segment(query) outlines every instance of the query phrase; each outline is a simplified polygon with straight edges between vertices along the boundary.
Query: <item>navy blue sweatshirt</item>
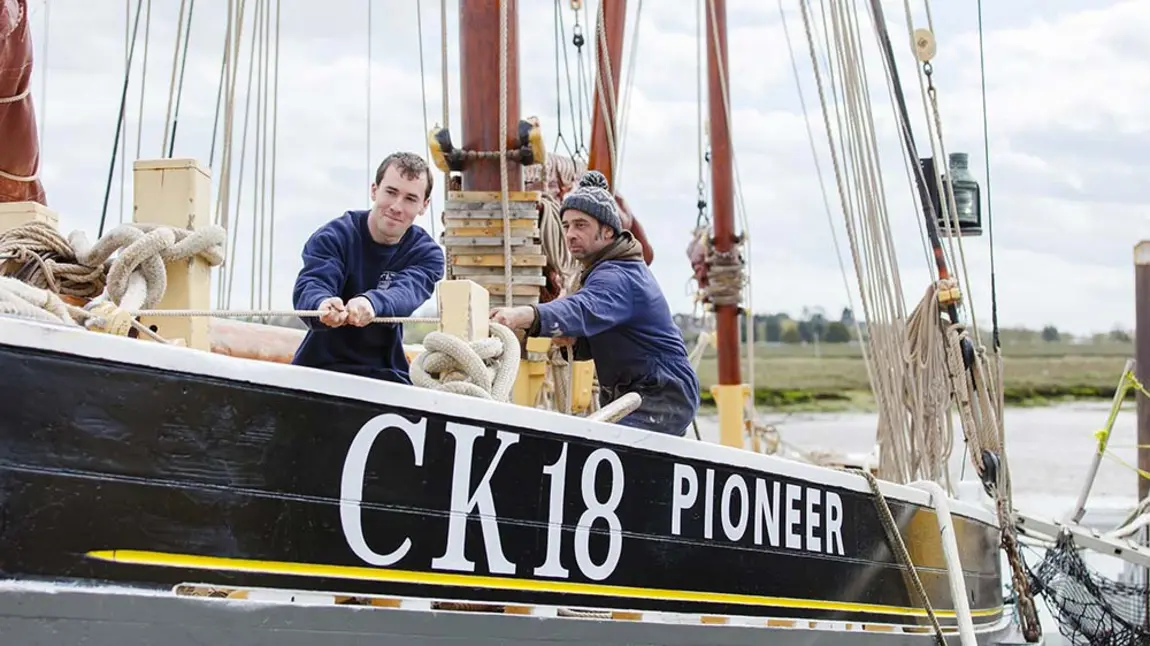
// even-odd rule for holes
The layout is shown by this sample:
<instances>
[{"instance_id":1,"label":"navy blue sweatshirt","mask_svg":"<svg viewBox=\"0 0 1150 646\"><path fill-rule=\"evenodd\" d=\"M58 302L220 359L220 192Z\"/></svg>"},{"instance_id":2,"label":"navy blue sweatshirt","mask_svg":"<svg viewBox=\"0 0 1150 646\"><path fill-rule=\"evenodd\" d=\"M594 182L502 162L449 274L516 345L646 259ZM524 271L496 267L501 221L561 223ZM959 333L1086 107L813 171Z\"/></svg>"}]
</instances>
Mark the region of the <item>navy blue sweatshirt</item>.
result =
<instances>
[{"instance_id":1,"label":"navy blue sweatshirt","mask_svg":"<svg viewBox=\"0 0 1150 646\"><path fill-rule=\"evenodd\" d=\"M296 280L293 292L294 308L304 310L316 310L324 299L337 295L347 302L357 296L364 296L373 304L376 316L408 317L433 295L436 283L444 276L444 253L427 232L413 225L395 245L383 245L373 240L368 229L368 211L349 211L319 228L307 241L302 252L303 266ZM308 317L303 320L309 329L291 361L295 364L362 375L410 385L409 366L403 348L403 324L372 323L362 328L346 325L331 329L316 318Z\"/></svg>"},{"instance_id":2,"label":"navy blue sweatshirt","mask_svg":"<svg viewBox=\"0 0 1150 646\"><path fill-rule=\"evenodd\" d=\"M587 338L605 404L628 392L637 392L643 399L641 406L618 423L682 436L694 418L699 406L699 382L689 359L681 331L674 323L668 303L650 271L640 259L601 261L588 275L583 286L573 294L537 306L540 335Z\"/></svg>"}]
</instances>

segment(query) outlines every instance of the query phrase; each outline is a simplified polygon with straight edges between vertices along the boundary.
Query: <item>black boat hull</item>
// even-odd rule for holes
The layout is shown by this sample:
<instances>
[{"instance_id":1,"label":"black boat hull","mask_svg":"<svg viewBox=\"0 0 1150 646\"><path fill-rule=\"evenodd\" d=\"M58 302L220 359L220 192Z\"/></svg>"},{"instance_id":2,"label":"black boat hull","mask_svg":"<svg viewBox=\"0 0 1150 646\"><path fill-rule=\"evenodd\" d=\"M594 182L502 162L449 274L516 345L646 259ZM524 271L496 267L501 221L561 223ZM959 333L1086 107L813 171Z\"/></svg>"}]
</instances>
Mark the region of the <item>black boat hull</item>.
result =
<instances>
[{"instance_id":1,"label":"black boat hull","mask_svg":"<svg viewBox=\"0 0 1150 646\"><path fill-rule=\"evenodd\" d=\"M163 589L188 581L241 588L285 588L359 594L881 624L927 626L927 614L890 548L872 498L862 477L727 448L506 405L290 366L254 362L27 322L0 319L0 578L135 585ZM952 502L966 590L976 628L1001 625L1004 606L997 529L987 511ZM922 491L884 483L884 492L941 624L954 627L956 618L935 514Z\"/></svg>"}]
</instances>

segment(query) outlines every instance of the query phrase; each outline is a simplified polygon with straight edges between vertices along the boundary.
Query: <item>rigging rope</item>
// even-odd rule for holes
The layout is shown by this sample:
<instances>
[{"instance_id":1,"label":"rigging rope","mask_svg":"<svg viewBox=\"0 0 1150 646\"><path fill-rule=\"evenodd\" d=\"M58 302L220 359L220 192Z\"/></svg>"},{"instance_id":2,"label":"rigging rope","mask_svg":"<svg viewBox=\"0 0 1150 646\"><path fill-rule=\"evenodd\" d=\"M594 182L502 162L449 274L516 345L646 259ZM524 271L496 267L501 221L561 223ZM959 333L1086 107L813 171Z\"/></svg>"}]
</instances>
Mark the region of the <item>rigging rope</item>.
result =
<instances>
[{"instance_id":1,"label":"rigging rope","mask_svg":"<svg viewBox=\"0 0 1150 646\"><path fill-rule=\"evenodd\" d=\"M180 50L187 0L180 0L179 15L176 30L176 40L173 50L172 64L170 82L167 100L167 106L164 123L164 131L161 146L160 156L164 157L168 149L173 104L175 93ZM190 16L189 18L189 29L190 27Z\"/></svg>"},{"instance_id":2,"label":"rigging rope","mask_svg":"<svg viewBox=\"0 0 1150 646\"><path fill-rule=\"evenodd\" d=\"M919 478L936 479L945 457L937 438L945 436L949 423L944 400L939 401L936 376L944 366L941 345L930 343L940 322L935 314L936 289L929 290L908 324L889 221L875 135L857 20L842 0L830 0L830 29L824 12L824 35L829 50L837 55L837 65L828 60L829 79L824 85L823 72L817 60L814 30L806 2L801 9L848 238L865 316L874 365L870 369L874 393L879 410L880 477L905 482ZM831 122L832 108L838 125L838 143ZM834 92L833 108L827 101L826 87Z\"/></svg>"},{"instance_id":3,"label":"rigging rope","mask_svg":"<svg viewBox=\"0 0 1150 646\"><path fill-rule=\"evenodd\" d=\"M424 132L430 132L428 125L426 78L424 63L424 53L421 3L416 3L416 11L419 55L422 110ZM429 217L431 237L436 238L435 217ZM430 140L425 140L425 149L428 159L431 159L430 146ZM434 196L429 196L430 203L429 208L430 212L434 213ZM429 178L432 170L428 168ZM445 185L447 179L445 175Z\"/></svg>"},{"instance_id":4,"label":"rigging rope","mask_svg":"<svg viewBox=\"0 0 1150 646\"><path fill-rule=\"evenodd\" d=\"M126 59L125 72L121 90L120 102L115 131L113 149L109 166L98 231L98 235L103 235L115 166L117 154L120 150L120 143L123 136L123 128L125 117L125 106L130 77L131 62L135 52L136 36L138 30L143 0L137 0L136 12Z\"/></svg>"},{"instance_id":5,"label":"rigging rope","mask_svg":"<svg viewBox=\"0 0 1150 646\"><path fill-rule=\"evenodd\" d=\"M174 152L174 145L178 128L179 115L182 102L182 98L189 46L193 13L194 15L195 0L191 0L189 4L188 16L188 20L184 36L183 47L180 63L180 70L174 109L171 126L171 137L168 144L167 153L167 157L172 157Z\"/></svg>"},{"instance_id":6,"label":"rigging rope","mask_svg":"<svg viewBox=\"0 0 1150 646\"><path fill-rule=\"evenodd\" d=\"M141 67L140 91L138 109L136 152L136 158L142 157L142 137L144 118L144 105L146 93L146 85L150 44L151 9L152 5L151 0L147 0L145 11L145 25L143 55Z\"/></svg>"},{"instance_id":7,"label":"rigging rope","mask_svg":"<svg viewBox=\"0 0 1150 646\"><path fill-rule=\"evenodd\" d=\"M504 304L508 307L513 306L512 267L509 203L509 186L507 144L508 95L509 21L509 2L500 2L500 91L499 122L499 158L501 194L500 199L501 204L504 277Z\"/></svg>"},{"instance_id":8,"label":"rigging rope","mask_svg":"<svg viewBox=\"0 0 1150 646\"><path fill-rule=\"evenodd\" d=\"M247 85L245 92L244 119L241 137L241 150L238 181L235 204L237 215L240 211L245 177L244 172L247 149L248 132L251 110L251 90L255 72L256 53L259 40L263 31L261 18L265 9L265 0L256 0L254 12L254 20L255 24L251 36L251 51L249 58ZM235 263L229 263L226 272L220 272L226 275L226 283L221 297L226 308L231 306L235 272ZM237 220L236 226L231 227L231 236L228 257L235 258L238 241L239 224ZM257 107L257 121L259 116Z\"/></svg>"},{"instance_id":9,"label":"rigging rope","mask_svg":"<svg viewBox=\"0 0 1150 646\"><path fill-rule=\"evenodd\" d=\"M611 169L608 179L613 197L617 192L617 178L621 172L618 166L616 134L618 105L616 100L611 61L607 40L605 8L606 1L600 0L597 13L596 32L597 49L595 58L597 65L596 81L600 105L603 115L604 128Z\"/></svg>"},{"instance_id":10,"label":"rigging rope","mask_svg":"<svg viewBox=\"0 0 1150 646\"><path fill-rule=\"evenodd\" d=\"M220 180L220 187L217 192L217 203L216 207L217 223L226 231L230 225L229 217L231 202L232 157L234 129L236 83L238 79L239 60L246 10L246 0L238 0L238 4L232 4L237 0L229 0L229 33L225 47L230 46L230 53L225 57L228 80L227 98L224 113L224 125L223 144ZM217 303L220 308L230 301L230 286L226 290L229 272L221 271L217 273ZM246 148L246 135L242 144ZM230 14L234 8L234 19Z\"/></svg>"}]
</instances>

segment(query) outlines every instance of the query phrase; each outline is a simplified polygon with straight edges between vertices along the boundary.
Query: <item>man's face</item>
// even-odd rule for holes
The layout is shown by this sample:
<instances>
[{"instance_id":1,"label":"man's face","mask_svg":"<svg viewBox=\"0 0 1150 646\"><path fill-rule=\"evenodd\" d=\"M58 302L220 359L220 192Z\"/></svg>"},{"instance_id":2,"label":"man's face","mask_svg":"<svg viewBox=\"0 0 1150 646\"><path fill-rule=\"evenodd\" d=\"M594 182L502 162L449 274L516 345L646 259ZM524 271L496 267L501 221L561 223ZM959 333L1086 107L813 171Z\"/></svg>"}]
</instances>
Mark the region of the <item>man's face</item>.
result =
<instances>
[{"instance_id":1,"label":"man's face","mask_svg":"<svg viewBox=\"0 0 1150 646\"><path fill-rule=\"evenodd\" d=\"M429 200L424 198L427 187L427 178L425 174L413 179L405 178L399 168L393 165L386 170L379 184L373 184L371 188L373 207L370 219L373 237L379 241L393 242L399 240L411 226L415 218L424 212Z\"/></svg>"},{"instance_id":2,"label":"man's face","mask_svg":"<svg viewBox=\"0 0 1150 646\"><path fill-rule=\"evenodd\" d=\"M583 212L573 209L569 209L564 212L562 224L565 234L565 241L573 257L581 260L601 250L613 240L613 233L609 228L603 226L595 219Z\"/></svg>"}]
</instances>

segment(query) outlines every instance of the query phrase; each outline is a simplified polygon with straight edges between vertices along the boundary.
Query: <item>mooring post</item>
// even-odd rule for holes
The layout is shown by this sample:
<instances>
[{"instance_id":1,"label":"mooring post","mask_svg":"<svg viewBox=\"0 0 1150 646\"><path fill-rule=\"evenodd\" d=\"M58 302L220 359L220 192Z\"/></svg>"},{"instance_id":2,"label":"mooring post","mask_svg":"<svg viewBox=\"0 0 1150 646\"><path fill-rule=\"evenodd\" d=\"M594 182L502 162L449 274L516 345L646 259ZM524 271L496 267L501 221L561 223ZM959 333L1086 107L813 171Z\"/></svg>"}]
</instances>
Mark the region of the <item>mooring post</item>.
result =
<instances>
[{"instance_id":1,"label":"mooring post","mask_svg":"<svg viewBox=\"0 0 1150 646\"><path fill-rule=\"evenodd\" d=\"M1138 243L1134 248L1135 270L1135 357L1136 361L1135 374L1141 384L1150 383L1150 240L1145 240ZM1145 448L1150 444L1150 401L1139 391L1136 395L1137 407L1137 465L1140 470L1150 471L1150 449ZM1138 474L1138 500L1140 501L1150 494L1150 481Z\"/></svg>"},{"instance_id":2,"label":"mooring post","mask_svg":"<svg viewBox=\"0 0 1150 646\"><path fill-rule=\"evenodd\" d=\"M1134 247L1135 273L1135 376L1141 384L1150 383L1150 240L1142 240ZM1138 501L1142 501L1150 492L1150 481L1140 474L1150 469L1150 449L1146 448L1150 443L1150 401L1140 390L1136 392L1137 410L1137 465L1140 471L1136 476L1138 481ZM1150 629L1150 597L1143 605L1143 626ZM1145 529L1139 533L1142 545L1150 544L1150 529ZM1142 575L1143 585L1150 581L1150 569L1143 568Z\"/></svg>"},{"instance_id":3,"label":"mooring post","mask_svg":"<svg viewBox=\"0 0 1150 646\"><path fill-rule=\"evenodd\" d=\"M59 229L59 218L57 213L37 202L27 201L20 202L0 203L0 233L34 222L39 222L47 224L56 229ZM8 274L15 271L21 263L15 260L0 261L0 275ZM10 270L5 270L5 265L17 266Z\"/></svg>"},{"instance_id":4,"label":"mooring post","mask_svg":"<svg viewBox=\"0 0 1150 646\"><path fill-rule=\"evenodd\" d=\"M195 159L163 159L138 159L133 166L134 198L134 222L170 226L176 228L193 230L211 224L211 172ZM166 262L167 284L163 297L154 309L181 309L210 310L211 266L198 255L185 260ZM182 339L188 347L210 351L209 319L201 316L191 317L141 317L140 322L156 331L160 336L173 340Z\"/></svg>"}]
</instances>

